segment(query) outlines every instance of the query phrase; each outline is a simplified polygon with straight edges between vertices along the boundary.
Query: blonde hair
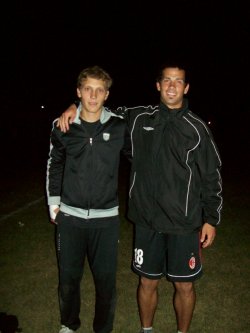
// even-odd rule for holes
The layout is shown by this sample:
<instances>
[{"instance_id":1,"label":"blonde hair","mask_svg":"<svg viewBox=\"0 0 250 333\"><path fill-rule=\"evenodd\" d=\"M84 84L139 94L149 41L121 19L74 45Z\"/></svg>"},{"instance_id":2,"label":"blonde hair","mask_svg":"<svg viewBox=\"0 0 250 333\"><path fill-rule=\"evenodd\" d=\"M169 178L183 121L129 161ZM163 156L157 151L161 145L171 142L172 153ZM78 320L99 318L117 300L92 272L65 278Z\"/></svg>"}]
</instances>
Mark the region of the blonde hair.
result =
<instances>
[{"instance_id":1,"label":"blonde hair","mask_svg":"<svg viewBox=\"0 0 250 333\"><path fill-rule=\"evenodd\" d=\"M77 88L79 88L81 87L83 82L89 77L100 80L104 81L107 91L111 87L112 83L112 79L108 73L103 69L100 67L96 65L96 66L89 67L82 70L78 76L77 83Z\"/></svg>"}]
</instances>

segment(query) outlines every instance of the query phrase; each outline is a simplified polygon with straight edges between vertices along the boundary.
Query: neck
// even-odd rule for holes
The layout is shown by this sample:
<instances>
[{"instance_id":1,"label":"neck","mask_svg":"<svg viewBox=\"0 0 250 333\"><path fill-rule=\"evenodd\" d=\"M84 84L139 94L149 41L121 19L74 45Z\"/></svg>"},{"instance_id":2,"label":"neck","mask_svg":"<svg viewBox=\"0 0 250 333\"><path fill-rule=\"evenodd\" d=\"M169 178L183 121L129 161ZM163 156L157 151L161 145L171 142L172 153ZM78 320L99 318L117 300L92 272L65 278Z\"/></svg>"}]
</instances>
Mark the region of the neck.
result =
<instances>
[{"instance_id":1,"label":"neck","mask_svg":"<svg viewBox=\"0 0 250 333\"><path fill-rule=\"evenodd\" d=\"M90 122L95 122L99 120L101 115L101 110L98 112L88 112L84 110L82 110L80 114L80 116L84 121L88 122L92 123Z\"/></svg>"}]
</instances>

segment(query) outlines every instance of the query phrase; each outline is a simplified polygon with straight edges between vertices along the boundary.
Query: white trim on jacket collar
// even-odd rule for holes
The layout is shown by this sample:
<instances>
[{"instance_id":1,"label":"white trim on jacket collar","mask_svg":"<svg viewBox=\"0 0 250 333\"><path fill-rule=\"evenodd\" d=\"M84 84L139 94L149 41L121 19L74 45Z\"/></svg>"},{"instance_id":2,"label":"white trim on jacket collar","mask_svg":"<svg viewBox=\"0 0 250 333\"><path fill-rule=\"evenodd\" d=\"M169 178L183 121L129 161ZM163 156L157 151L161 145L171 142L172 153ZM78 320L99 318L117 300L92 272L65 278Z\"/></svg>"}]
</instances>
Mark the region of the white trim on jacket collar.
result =
<instances>
[{"instance_id":1,"label":"white trim on jacket collar","mask_svg":"<svg viewBox=\"0 0 250 333\"><path fill-rule=\"evenodd\" d=\"M110 118L111 117L117 117L123 119L123 117L114 113L107 108L103 106L100 118L100 122L103 124L107 122ZM80 118L81 107L81 103L80 103L77 109L77 112L76 117L73 122L74 123L80 124L81 123Z\"/></svg>"}]
</instances>

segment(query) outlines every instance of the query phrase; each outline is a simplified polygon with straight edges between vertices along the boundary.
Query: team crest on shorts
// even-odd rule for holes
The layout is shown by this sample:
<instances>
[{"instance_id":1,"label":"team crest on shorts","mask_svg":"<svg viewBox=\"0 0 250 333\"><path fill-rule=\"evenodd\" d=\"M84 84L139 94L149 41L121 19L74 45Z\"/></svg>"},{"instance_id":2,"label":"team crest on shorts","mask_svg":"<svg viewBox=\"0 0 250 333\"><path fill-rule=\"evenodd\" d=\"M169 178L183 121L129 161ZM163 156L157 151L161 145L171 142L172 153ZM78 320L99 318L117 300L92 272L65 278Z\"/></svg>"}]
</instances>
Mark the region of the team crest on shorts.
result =
<instances>
[{"instance_id":1,"label":"team crest on shorts","mask_svg":"<svg viewBox=\"0 0 250 333\"><path fill-rule=\"evenodd\" d=\"M108 141L110 138L110 133L103 133L103 137L104 141Z\"/></svg>"},{"instance_id":2,"label":"team crest on shorts","mask_svg":"<svg viewBox=\"0 0 250 333\"><path fill-rule=\"evenodd\" d=\"M193 269L195 268L196 264L196 260L194 256L192 256L189 260L189 265L190 269L194 270Z\"/></svg>"}]
</instances>

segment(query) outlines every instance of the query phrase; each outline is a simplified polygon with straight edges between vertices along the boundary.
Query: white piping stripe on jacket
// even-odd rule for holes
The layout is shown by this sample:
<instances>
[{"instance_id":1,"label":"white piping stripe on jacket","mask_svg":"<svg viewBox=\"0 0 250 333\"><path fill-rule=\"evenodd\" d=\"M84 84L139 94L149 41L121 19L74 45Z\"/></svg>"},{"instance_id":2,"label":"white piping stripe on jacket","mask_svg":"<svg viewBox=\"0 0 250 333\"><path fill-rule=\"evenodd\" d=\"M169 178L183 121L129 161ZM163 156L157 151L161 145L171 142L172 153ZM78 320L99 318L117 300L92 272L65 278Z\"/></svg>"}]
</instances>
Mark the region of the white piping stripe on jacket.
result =
<instances>
[{"instance_id":1,"label":"white piping stripe on jacket","mask_svg":"<svg viewBox=\"0 0 250 333\"><path fill-rule=\"evenodd\" d=\"M134 147L132 137L135 125L136 122L138 117L145 115L145 114L152 115L156 112L159 112L159 109L155 109L157 110L153 110L151 113L149 112L142 113L136 116L135 120L134 118L133 126L131 130L131 136L132 152L132 157L133 155Z\"/></svg>"},{"instance_id":2,"label":"white piping stripe on jacket","mask_svg":"<svg viewBox=\"0 0 250 333\"><path fill-rule=\"evenodd\" d=\"M218 225L220 223L221 219L221 212L223 201L223 199L221 195L222 191L222 187L220 182L218 182L219 188L220 186L220 190L217 194L217 195L220 199L220 203L217 209L218 215L218 221L216 225ZM193 114L189 113L188 114L189 116L194 119L201 123L209 135L209 132L205 123L198 118L196 118ZM214 142L210 136L210 140L213 146L221 166L222 164L219 154L217 150ZM217 169L216 168L219 178L220 179L221 179L221 175L219 170Z\"/></svg>"},{"instance_id":3,"label":"white piping stripe on jacket","mask_svg":"<svg viewBox=\"0 0 250 333\"><path fill-rule=\"evenodd\" d=\"M201 123L209 135L209 132L207 128L207 127L204 122L194 116L193 114L189 113L188 114L189 116L198 121ZM222 164L219 154L215 146L215 144L213 140L212 141L211 136L210 138L211 142L214 148L217 155L219 162L220 160L220 165Z\"/></svg>"},{"instance_id":4,"label":"white piping stripe on jacket","mask_svg":"<svg viewBox=\"0 0 250 333\"><path fill-rule=\"evenodd\" d=\"M192 175L192 171L188 163L189 155L190 152L196 149L200 142L200 135L198 129L184 116L183 118L194 128L198 135L199 139L196 145L187 152L186 164L190 171L190 174L188 184L187 194L186 199L185 216L187 216L188 206L188 202L190 187Z\"/></svg>"},{"instance_id":5,"label":"white piping stripe on jacket","mask_svg":"<svg viewBox=\"0 0 250 333\"><path fill-rule=\"evenodd\" d=\"M138 117L146 114L151 115L155 113L155 112L159 112L159 109L156 109L155 111L154 109L152 113L147 112L137 115L135 119L134 120L133 125L131 131L131 137L132 153L132 157L134 153L134 146L132 138L135 125L136 122ZM131 195L132 189L134 185L136 176L136 171L133 177L133 181L130 187L129 192L129 196L131 199Z\"/></svg>"}]
</instances>

